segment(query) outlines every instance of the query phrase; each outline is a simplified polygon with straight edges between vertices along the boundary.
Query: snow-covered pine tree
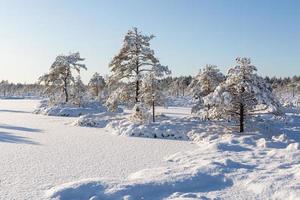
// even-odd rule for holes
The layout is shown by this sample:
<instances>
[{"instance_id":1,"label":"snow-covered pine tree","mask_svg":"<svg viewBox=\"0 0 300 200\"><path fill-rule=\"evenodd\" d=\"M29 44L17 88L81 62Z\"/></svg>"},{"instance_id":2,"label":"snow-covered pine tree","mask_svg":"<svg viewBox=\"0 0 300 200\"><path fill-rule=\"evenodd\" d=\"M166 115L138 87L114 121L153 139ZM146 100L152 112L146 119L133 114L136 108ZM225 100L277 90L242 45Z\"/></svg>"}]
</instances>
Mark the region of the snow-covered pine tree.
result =
<instances>
[{"instance_id":1,"label":"snow-covered pine tree","mask_svg":"<svg viewBox=\"0 0 300 200\"><path fill-rule=\"evenodd\" d=\"M83 82L82 81L80 77L81 76L77 76L75 80L73 85L72 86L72 101L74 104L79 106L80 108L82 104L84 102L84 98L86 95L87 89Z\"/></svg>"},{"instance_id":2,"label":"snow-covered pine tree","mask_svg":"<svg viewBox=\"0 0 300 200\"><path fill-rule=\"evenodd\" d=\"M165 104L165 96L162 91L162 89L159 83L159 81L155 76L153 73L147 73L144 78L142 83L141 90L141 99L144 104L149 108L152 107L152 112L153 122L155 122L155 106L164 106Z\"/></svg>"},{"instance_id":3,"label":"snow-covered pine tree","mask_svg":"<svg viewBox=\"0 0 300 200\"><path fill-rule=\"evenodd\" d=\"M214 106L214 109L212 109L210 115L215 116L229 118L238 122L239 126L239 131L244 132L245 123L245 119L250 116L259 112L272 108L274 114L281 114L281 105L272 93L269 86L264 79L256 74L257 68L251 64L250 58L241 58L239 57L236 59L237 65L230 69L229 69L226 81L220 84L215 90L215 91L206 97L205 98L205 103L208 103ZM257 107L259 106L265 106L263 107Z\"/></svg>"},{"instance_id":4,"label":"snow-covered pine tree","mask_svg":"<svg viewBox=\"0 0 300 200\"><path fill-rule=\"evenodd\" d=\"M123 46L118 54L114 57L109 66L111 70L111 75L109 78L109 84L111 85L117 82L127 82L126 86L129 88L124 91L133 90L133 91L129 93L131 97L129 100L135 103L140 102L140 88L144 73L149 72L153 72L156 76L160 77L166 74L169 74L170 72L167 66L162 66L159 62L159 60L155 57L154 52L150 47L150 41L155 37L152 35L148 36L143 34L139 32L137 28L133 28L133 30L129 30L125 36L123 43Z\"/></svg>"},{"instance_id":5,"label":"snow-covered pine tree","mask_svg":"<svg viewBox=\"0 0 300 200\"><path fill-rule=\"evenodd\" d=\"M44 75L39 78L39 83L44 83L46 87L44 93L50 96L50 99L55 99L55 95L59 92L61 91L64 95L65 99L65 103L69 101L69 88L72 82L73 84L74 82L74 78L72 73L72 69L78 72L79 74L81 69L87 69L85 65L83 64L77 63L84 60L85 59L81 58L79 53L77 52L78 53L73 53L69 55L60 55L56 57L56 59L50 68L50 72Z\"/></svg>"},{"instance_id":6,"label":"snow-covered pine tree","mask_svg":"<svg viewBox=\"0 0 300 200\"><path fill-rule=\"evenodd\" d=\"M89 87L93 96L97 97L100 102L101 96L101 94L106 85L105 79L101 76L100 75L100 74L96 72L97 73L94 73L88 84Z\"/></svg>"},{"instance_id":7,"label":"snow-covered pine tree","mask_svg":"<svg viewBox=\"0 0 300 200\"><path fill-rule=\"evenodd\" d=\"M213 92L218 85L225 80L225 77L215 65L211 65L207 64L203 69L204 70L200 70L199 74L194 78L189 86L189 89L191 93L196 100L198 100L198 102L192 109L192 113L196 113L201 109L203 110L205 105L205 109L208 113L210 109L210 103L204 104L203 98ZM208 119L210 118L208 117L204 117Z\"/></svg>"}]
</instances>

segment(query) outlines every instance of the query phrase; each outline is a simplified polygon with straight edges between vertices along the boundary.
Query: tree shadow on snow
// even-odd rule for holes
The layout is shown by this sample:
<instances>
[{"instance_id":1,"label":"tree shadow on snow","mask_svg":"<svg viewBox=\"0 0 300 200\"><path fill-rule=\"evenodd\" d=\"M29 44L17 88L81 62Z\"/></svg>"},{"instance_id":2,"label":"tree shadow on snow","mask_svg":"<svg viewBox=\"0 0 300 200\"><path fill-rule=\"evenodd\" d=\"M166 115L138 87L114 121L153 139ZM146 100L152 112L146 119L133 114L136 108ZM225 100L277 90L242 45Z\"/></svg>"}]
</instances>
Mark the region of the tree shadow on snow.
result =
<instances>
[{"instance_id":1,"label":"tree shadow on snow","mask_svg":"<svg viewBox=\"0 0 300 200\"><path fill-rule=\"evenodd\" d=\"M19 131L30 132L42 132L42 130L33 128L30 128L18 126L13 126L5 124L0 124L0 128L4 129L13 130Z\"/></svg>"},{"instance_id":2,"label":"tree shadow on snow","mask_svg":"<svg viewBox=\"0 0 300 200\"><path fill-rule=\"evenodd\" d=\"M5 109L1 109L0 112L5 112L18 113L30 113L32 112L18 110L11 110Z\"/></svg>"},{"instance_id":3,"label":"tree shadow on snow","mask_svg":"<svg viewBox=\"0 0 300 200\"><path fill-rule=\"evenodd\" d=\"M15 126L4 124L0 124L0 129L4 129L7 131L0 131L0 142L13 143L19 143L36 145L37 143L30 140L27 137L15 135L14 133L7 132L8 130L15 131L25 132L29 133L33 133L42 132L42 130L38 129L25 127L19 126Z\"/></svg>"},{"instance_id":4,"label":"tree shadow on snow","mask_svg":"<svg viewBox=\"0 0 300 200\"><path fill-rule=\"evenodd\" d=\"M38 143L32 141L25 137L21 136L14 135L10 133L6 132L4 132L0 131L0 142L13 143L19 143L26 144L37 145Z\"/></svg>"}]
</instances>

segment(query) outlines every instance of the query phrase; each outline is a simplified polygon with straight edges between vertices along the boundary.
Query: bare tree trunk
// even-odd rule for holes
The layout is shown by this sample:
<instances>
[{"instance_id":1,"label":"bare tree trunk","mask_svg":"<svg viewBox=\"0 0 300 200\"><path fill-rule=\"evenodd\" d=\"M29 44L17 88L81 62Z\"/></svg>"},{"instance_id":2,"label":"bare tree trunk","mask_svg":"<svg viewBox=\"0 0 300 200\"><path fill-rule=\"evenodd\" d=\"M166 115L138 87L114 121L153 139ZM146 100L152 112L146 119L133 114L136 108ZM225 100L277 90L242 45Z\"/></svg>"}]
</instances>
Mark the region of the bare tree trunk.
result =
<instances>
[{"instance_id":1,"label":"bare tree trunk","mask_svg":"<svg viewBox=\"0 0 300 200\"><path fill-rule=\"evenodd\" d=\"M155 102L153 99L152 104L152 112L153 118L153 122L155 122Z\"/></svg>"},{"instance_id":2,"label":"bare tree trunk","mask_svg":"<svg viewBox=\"0 0 300 200\"><path fill-rule=\"evenodd\" d=\"M135 44L136 46L136 57L137 55L136 64L136 77L137 75L136 80L136 91L135 102L138 103L139 101L139 92L140 88L139 86L140 82L139 80L140 76L139 78L140 73L139 66L139 59L138 57L140 53L137 44ZM138 36L138 33L136 28L135 31L135 35Z\"/></svg>"},{"instance_id":3,"label":"bare tree trunk","mask_svg":"<svg viewBox=\"0 0 300 200\"><path fill-rule=\"evenodd\" d=\"M240 118L240 131L241 133L244 132L244 106L241 102L240 105L240 114L239 112Z\"/></svg>"},{"instance_id":4,"label":"bare tree trunk","mask_svg":"<svg viewBox=\"0 0 300 200\"><path fill-rule=\"evenodd\" d=\"M136 93L135 100L137 104L139 101L139 88L140 90L139 85L139 72L138 61L137 64L137 69L136 67L137 73L136 88Z\"/></svg>"},{"instance_id":5,"label":"bare tree trunk","mask_svg":"<svg viewBox=\"0 0 300 200\"><path fill-rule=\"evenodd\" d=\"M65 94L65 102L67 103L69 100L68 91L67 90L66 83L63 90Z\"/></svg>"},{"instance_id":6,"label":"bare tree trunk","mask_svg":"<svg viewBox=\"0 0 300 200\"><path fill-rule=\"evenodd\" d=\"M67 81L69 74L69 72L67 72L67 73L63 80L64 82L64 86L63 90L65 94L65 102L67 103L69 100L69 96L67 88L68 86Z\"/></svg>"}]
</instances>

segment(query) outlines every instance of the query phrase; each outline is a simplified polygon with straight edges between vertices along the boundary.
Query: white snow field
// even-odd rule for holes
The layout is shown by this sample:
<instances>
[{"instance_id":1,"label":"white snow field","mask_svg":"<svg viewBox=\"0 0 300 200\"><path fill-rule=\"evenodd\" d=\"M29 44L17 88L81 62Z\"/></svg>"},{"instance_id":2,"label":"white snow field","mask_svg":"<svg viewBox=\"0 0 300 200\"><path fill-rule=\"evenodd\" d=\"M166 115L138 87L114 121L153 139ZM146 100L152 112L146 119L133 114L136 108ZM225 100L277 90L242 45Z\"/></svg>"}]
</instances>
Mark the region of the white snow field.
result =
<instances>
[{"instance_id":1,"label":"white snow field","mask_svg":"<svg viewBox=\"0 0 300 200\"><path fill-rule=\"evenodd\" d=\"M122 180L137 171L147 168L166 166L168 164L164 161L164 157L169 156L177 152L197 149L196 145L186 141L164 140L141 138L136 138L122 137L110 134L108 130L96 128L76 127L71 125L75 119L70 117L57 117L33 114L31 113L40 102L36 100L0 100L0 200L39 200L48 198L47 194L56 186L89 178L104 177L111 179ZM75 194L78 199L88 199L83 198L79 195ZM76 199L71 197L66 199Z\"/></svg>"},{"instance_id":2,"label":"white snow field","mask_svg":"<svg viewBox=\"0 0 300 200\"><path fill-rule=\"evenodd\" d=\"M300 196L300 110L295 108L287 109L287 117L283 119L264 116L255 123L257 130L245 135L225 134L226 128L213 122L200 122L187 117L190 112L189 108L172 107L166 110L161 108L157 111L166 115L165 122L158 129L166 126L172 130L177 128L178 134L182 131L189 131L186 138L176 138L184 141L165 139L152 139L141 137L126 137L113 134L115 127L105 127L105 120L110 121L110 117L117 117L110 113L96 115L97 128L73 126L78 118L56 117L31 114L38 102L31 100L5 100L0 102L0 153L1 157L0 166L0 199L45 199L78 200L155 200L166 199L170 200L223 199L237 200L244 199L279 199L297 200ZM187 127L193 125L192 131ZM262 120L265 124L259 124ZM194 144L187 140L193 140Z\"/></svg>"},{"instance_id":3,"label":"white snow field","mask_svg":"<svg viewBox=\"0 0 300 200\"><path fill-rule=\"evenodd\" d=\"M132 126L136 128L130 130L130 134L121 134L122 135L140 137L152 137L151 133L143 134L131 134L138 130L147 131L145 127L156 133L158 138L166 138L166 136L160 136L161 130L170 130L178 136L187 130L186 136L200 146L196 150L184 151L165 157L166 166L146 168L131 174L126 179L110 179L106 177L96 177L92 179L85 179L61 185L48 190L46 194L49 198L66 200L71 199L110 200L114 199L121 200L146 200L175 199L179 200L204 199L257 199L261 200L270 199L281 199L297 200L300 196L300 110L296 108L288 109L286 118L264 115L253 124L253 131L242 135L225 133L227 128L215 122L202 122L192 118L186 118L181 108L163 112L176 115L174 119L167 118L160 124L154 125ZM105 122L107 116L97 115L96 122ZM181 109L183 119L178 118ZM129 128L131 125L122 124ZM191 132L189 126L193 126ZM188 138L180 138L186 140Z\"/></svg>"}]
</instances>

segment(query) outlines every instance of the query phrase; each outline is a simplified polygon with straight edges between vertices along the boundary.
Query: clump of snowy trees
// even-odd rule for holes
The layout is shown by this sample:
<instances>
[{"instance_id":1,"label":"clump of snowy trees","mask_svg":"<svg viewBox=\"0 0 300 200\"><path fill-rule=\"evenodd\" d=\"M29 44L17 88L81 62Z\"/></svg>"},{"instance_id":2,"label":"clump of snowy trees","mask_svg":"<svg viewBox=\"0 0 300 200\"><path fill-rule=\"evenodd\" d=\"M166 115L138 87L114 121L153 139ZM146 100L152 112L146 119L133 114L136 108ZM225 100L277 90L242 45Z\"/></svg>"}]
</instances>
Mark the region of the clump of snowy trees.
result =
<instances>
[{"instance_id":1,"label":"clump of snowy trees","mask_svg":"<svg viewBox=\"0 0 300 200\"><path fill-rule=\"evenodd\" d=\"M201 115L204 115L204 118L209 119L224 119L237 122L239 126L239 131L244 133L246 120L251 116L267 110L275 114L282 114L281 106L277 99L273 94L270 85L261 77L256 74L257 68L251 64L250 58L239 58L235 59L237 63L234 67L230 68L225 78L215 66L206 66L204 70L197 76L190 86L196 98L202 98L197 106L193 108L193 112L197 112Z\"/></svg>"},{"instance_id":2,"label":"clump of snowy trees","mask_svg":"<svg viewBox=\"0 0 300 200\"><path fill-rule=\"evenodd\" d=\"M300 76L293 76L291 79L290 77L284 78L275 78L277 77L270 78L266 77L266 81L272 84L273 91L278 97L282 103L286 106L300 106Z\"/></svg>"},{"instance_id":3,"label":"clump of snowy trees","mask_svg":"<svg viewBox=\"0 0 300 200\"><path fill-rule=\"evenodd\" d=\"M117 111L119 104L133 108L133 112L129 119L133 121L143 123L149 122L151 116L154 123L155 119L155 106L164 106L166 101L166 95L178 96L181 95L192 94L197 104L192 108L192 112L206 120L227 120L231 122L237 122L240 132L244 132L245 128L245 124L251 117L260 113L267 112L272 113L277 115L282 113L281 105L273 93L273 90L285 86L291 89L293 98L299 89L300 91L300 77L293 77L292 79L262 78L256 73L257 69L251 62L250 58L236 58L236 65L229 69L226 75L222 74L216 65L207 65L201 70L197 76L193 78L190 76L170 77L171 72L168 67L161 64L150 44L154 36L141 33L136 27L127 32L124 38L122 47L118 53L109 64L111 75L106 79L98 73L94 73L87 86L82 82L79 75L82 69L87 69L85 65L81 63L84 59L80 57L80 53L75 53L57 56L48 73L40 77L39 82L44 84L44 94L50 97L51 102L70 102L79 106L88 98L97 99L100 103L105 102L110 111ZM73 75L75 71L79 76L75 79ZM1 82L0 86L4 84L7 88L7 82Z\"/></svg>"},{"instance_id":4,"label":"clump of snowy trees","mask_svg":"<svg viewBox=\"0 0 300 200\"><path fill-rule=\"evenodd\" d=\"M177 77L171 78L171 79L169 83L169 91L171 95L176 96L180 96L180 95L184 96L186 95L186 91L191 83L192 79L192 77L190 76L179 76L181 77Z\"/></svg>"},{"instance_id":5,"label":"clump of snowy trees","mask_svg":"<svg viewBox=\"0 0 300 200\"><path fill-rule=\"evenodd\" d=\"M109 65L111 71L111 75L109 78L108 84L112 92L108 99L107 104L111 110L115 110L118 103L121 103L134 106L134 115L137 121L144 121L144 119L140 119L149 116L145 112L145 108L149 107L149 100L155 102L150 105L160 104L161 100L159 96L160 89L157 83L157 80L171 73L167 66L161 65L150 46L150 41L155 37L152 35L145 35L139 32L137 28L128 31L123 40L123 45L118 54L114 57Z\"/></svg>"},{"instance_id":6,"label":"clump of snowy trees","mask_svg":"<svg viewBox=\"0 0 300 200\"><path fill-rule=\"evenodd\" d=\"M10 82L6 80L2 80L0 83L0 97L3 98L18 98L33 97L37 97L41 96L44 89L44 87L38 84L24 84L20 83L14 84L16 83L10 83Z\"/></svg>"}]
</instances>

